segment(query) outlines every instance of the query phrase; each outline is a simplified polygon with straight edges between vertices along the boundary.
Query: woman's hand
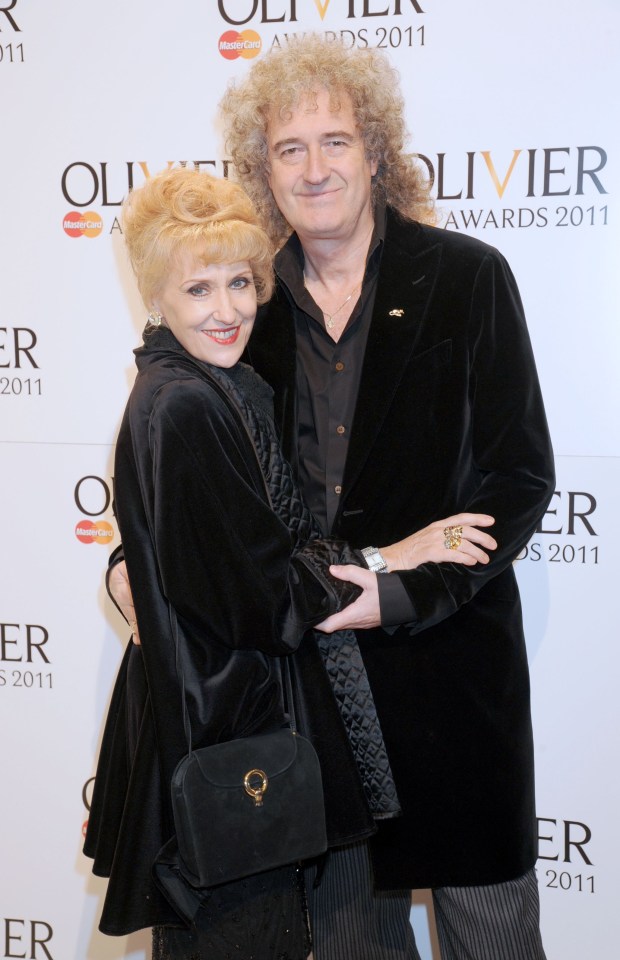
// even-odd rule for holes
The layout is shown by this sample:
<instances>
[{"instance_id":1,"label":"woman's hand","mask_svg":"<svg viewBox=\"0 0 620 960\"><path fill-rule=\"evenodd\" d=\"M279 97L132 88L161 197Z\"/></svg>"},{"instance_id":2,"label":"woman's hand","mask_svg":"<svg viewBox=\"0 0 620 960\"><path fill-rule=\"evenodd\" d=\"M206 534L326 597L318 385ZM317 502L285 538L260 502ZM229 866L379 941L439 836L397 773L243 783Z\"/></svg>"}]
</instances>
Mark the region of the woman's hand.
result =
<instances>
[{"instance_id":1,"label":"woman's hand","mask_svg":"<svg viewBox=\"0 0 620 960\"><path fill-rule=\"evenodd\" d=\"M125 561L121 561L112 567L108 576L108 588L115 602L132 629L132 637L134 644L140 645L140 641L131 589L129 582Z\"/></svg>"},{"instance_id":2,"label":"woman's hand","mask_svg":"<svg viewBox=\"0 0 620 960\"><path fill-rule=\"evenodd\" d=\"M492 526L496 520L489 515L469 513L461 513L444 519L436 521L399 542L386 547L380 547L380 551L388 566L388 572L414 569L423 563L432 562L439 563L443 562L460 563L471 567L478 563L487 564L489 560L488 552L497 549L497 541L482 529L478 529ZM446 527L462 527L459 546L455 549L446 547Z\"/></svg>"}]
</instances>

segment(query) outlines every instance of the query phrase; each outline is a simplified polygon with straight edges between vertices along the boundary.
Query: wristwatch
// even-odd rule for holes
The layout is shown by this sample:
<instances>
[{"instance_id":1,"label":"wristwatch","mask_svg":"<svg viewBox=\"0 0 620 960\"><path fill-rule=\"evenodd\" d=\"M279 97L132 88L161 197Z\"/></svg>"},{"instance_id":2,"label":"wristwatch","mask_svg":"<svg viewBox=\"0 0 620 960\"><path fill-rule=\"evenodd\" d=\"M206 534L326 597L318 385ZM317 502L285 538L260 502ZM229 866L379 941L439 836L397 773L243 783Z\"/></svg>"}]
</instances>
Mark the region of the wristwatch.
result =
<instances>
[{"instance_id":1,"label":"wristwatch","mask_svg":"<svg viewBox=\"0 0 620 960\"><path fill-rule=\"evenodd\" d=\"M367 565L371 572L379 573L383 573L387 572L387 564L377 547L368 546L361 550Z\"/></svg>"}]
</instances>

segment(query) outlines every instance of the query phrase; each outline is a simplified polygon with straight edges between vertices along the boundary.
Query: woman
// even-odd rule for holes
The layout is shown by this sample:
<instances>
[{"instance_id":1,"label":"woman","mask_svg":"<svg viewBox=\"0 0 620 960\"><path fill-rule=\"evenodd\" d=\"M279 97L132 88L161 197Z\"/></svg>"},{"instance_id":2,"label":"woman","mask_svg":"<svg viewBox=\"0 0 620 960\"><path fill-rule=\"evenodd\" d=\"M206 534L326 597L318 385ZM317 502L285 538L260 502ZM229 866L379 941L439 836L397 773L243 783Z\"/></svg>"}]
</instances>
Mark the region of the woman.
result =
<instances>
[{"instance_id":1,"label":"woman","mask_svg":"<svg viewBox=\"0 0 620 960\"><path fill-rule=\"evenodd\" d=\"M170 620L178 624L179 649L194 748L263 732L282 725L285 718L277 657L292 654L300 729L312 737L323 764L329 843L344 843L373 832L372 820L340 717L315 643L303 634L354 597L349 586L328 576L329 562L358 562L358 556L341 543L314 539L311 516L298 497L288 465L281 457L270 419L271 390L239 359L250 336L258 303L268 299L272 291L271 246L245 193L237 185L203 174L175 169L152 179L131 194L124 206L123 227L129 255L150 318L142 347L135 351L138 373L118 436L115 465L116 508L142 645L130 644L121 666L106 723L85 847L96 874L110 877L100 930L115 936L154 926L154 957L215 960L230 956L300 960L308 953L301 888L293 865L206 891L184 890L180 899L165 882L169 865L163 850L174 835L170 798L171 773L188 750Z\"/></svg>"}]
</instances>

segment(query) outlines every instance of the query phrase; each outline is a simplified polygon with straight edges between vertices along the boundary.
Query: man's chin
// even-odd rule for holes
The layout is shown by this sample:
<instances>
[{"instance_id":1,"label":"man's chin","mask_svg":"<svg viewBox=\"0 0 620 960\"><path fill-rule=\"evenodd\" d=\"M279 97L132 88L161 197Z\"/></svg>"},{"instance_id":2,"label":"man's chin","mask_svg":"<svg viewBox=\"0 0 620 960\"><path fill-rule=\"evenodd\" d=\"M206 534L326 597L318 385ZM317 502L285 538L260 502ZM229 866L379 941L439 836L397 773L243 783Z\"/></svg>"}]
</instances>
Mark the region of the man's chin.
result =
<instances>
[{"instance_id":1,"label":"man's chin","mask_svg":"<svg viewBox=\"0 0 620 960\"><path fill-rule=\"evenodd\" d=\"M346 234L345 226L341 220L334 218L316 218L311 220L307 218L304 223L295 229L300 238L306 237L309 239L337 239Z\"/></svg>"}]
</instances>

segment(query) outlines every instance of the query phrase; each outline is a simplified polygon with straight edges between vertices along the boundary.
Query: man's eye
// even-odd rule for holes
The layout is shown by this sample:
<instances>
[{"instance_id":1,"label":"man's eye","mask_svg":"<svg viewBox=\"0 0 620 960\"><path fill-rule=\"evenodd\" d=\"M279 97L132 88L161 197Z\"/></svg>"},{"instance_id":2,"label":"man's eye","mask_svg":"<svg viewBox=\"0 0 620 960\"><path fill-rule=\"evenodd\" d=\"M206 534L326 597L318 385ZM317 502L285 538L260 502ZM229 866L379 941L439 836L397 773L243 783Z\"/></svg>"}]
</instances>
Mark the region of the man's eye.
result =
<instances>
[{"instance_id":1,"label":"man's eye","mask_svg":"<svg viewBox=\"0 0 620 960\"><path fill-rule=\"evenodd\" d=\"M290 147L283 148L280 152L280 158L285 159L290 159L294 158L298 156L303 152L303 148L299 146L288 146Z\"/></svg>"},{"instance_id":2,"label":"man's eye","mask_svg":"<svg viewBox=\"0 0 620 960\"><path fill-rule=\"evenodd\" d=\"M330 153L339 152L343 150L348 146L348 142L343 140L336 139L325 142L323 149Z\"/></svg>"}]
</instances>

